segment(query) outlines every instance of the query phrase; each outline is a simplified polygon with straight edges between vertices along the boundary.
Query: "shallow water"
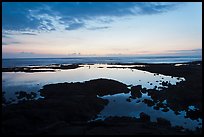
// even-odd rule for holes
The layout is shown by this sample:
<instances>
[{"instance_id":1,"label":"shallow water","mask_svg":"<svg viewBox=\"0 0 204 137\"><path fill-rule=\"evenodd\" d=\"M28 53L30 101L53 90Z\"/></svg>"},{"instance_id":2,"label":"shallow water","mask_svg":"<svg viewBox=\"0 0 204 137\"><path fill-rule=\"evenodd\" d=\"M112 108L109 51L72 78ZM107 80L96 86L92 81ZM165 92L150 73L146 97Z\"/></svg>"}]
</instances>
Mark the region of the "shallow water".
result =
<instances>
[{"instance_id":1,"label":"shallow water","mask_svg":"<svg viewBox=\"0 0 204 137\"><path fill-rule=\"evenodd\" d=\"M198 124L203 122L202 121L201 119L196 120L192 120L184 117L186 115L185 111L180 111L179 113L181 114L177 115L174 112L174 111L169 108L168 107L169 111L167 112L163 112L162 109L158 110L153 109L154 106L150 107L146 104L141 101L146 98L152 100L151 97L146 94L144 94L143 93L142 98L135 99L131 99L131 102L128 102L126 99L130 97L132 95L129 93L119 93L121 94L110 95L104 96L100 98L106 99L110 100L109 101L108 105L98 114L98 118L94 120L100 119L104 120L103 119L109 116L126 116L139 118L139 114L142 112L146 113L146 114L150 115L151 119L152 122L156 122L156 119L160 117L168 120L171 122L172 126L181 126L187 129L194 130L195 130L196 127L201 127L203 126ZM190 106L191 110L192 108L196 109L192 106Z\"/></svg>"},{"instance_id":2,"label":"shallow water","mask_svg":"<svg viewBox=\"0 0 204 137\"><path fill-rule=\"evenodd\" d=\"M87 81L93 79L104 78L116 80L123 83L131 86L138 85L142 85L143 88L151 89L156 87L162 87L161 83L164 81L167 81L172 84L177 84L175 83L186 79L181 78L152 73L135 69L123 68L106 68L109 67L121 67L121 65L94 64L96 65L84 65L81 67L75 69L63 70L58 70L55 72L36 72L32 73L20 72L2 72L2 87L5 94L6 99L11 101L12 99L16 100L15 92L19 91L34 92L38 94L37 98L39 98L39 92L36 92L44 85L53 83L76 82L80 82ZM179 125L189 129L193 129L198 126L198 124L202 122L202 120L197 121L184 118L186 112L180 112L180 115L177 115L171 110L167 112L164 112L160 110L154 110L153 107L149 107L141 101L145 98L152 99L147 94L143 94L142 98L139 99L131 99L131 103L125 100L130 96L130 93L126 94L122 93L121 94L109 95L101 97L109 100L109 104L104 108L99 115L99 118L110 116L127 116L138 117L141 112L145 112L147 114L151 116L151 120L155 121L157 117L162 117L171 121L172 126ZM135 65L127 65L124 67L131 67ZM194 109L191 105L189 109ZM141 102L137 103L138 100Z\"/></svg>"},{"instance_id":3,"label":"shallow water","mask_svg":"<svg viewBox=\"0 0 204 137\"><path fill-rule=\"evenodd\" d=\"M9 100L11 100L10 98L16 99L15 96L15 92L20 91L33 92L40 93L36 92L44 85L53 83L76 82L80 82L87 81L93 79L104 78L116 80L120 82L124 83L128 85L142 85L142 87L146 87L147 89L156 87L162 87L160 83L164 81L168 81L172 84L175 84L180 81L185 79L181 78L161 75L135 69L111 68L106 68L114 65L98 64L94 64L96 65L83 65L83 67L75 68L77 69L62 70L58 70L55 72L33 72L29 73L23 72L3 72L2 75L2 82L3 90L5 93L5 98ZM113 66L121 67L121 65L115 65ZM128 66L127 64L126 67Z\"/></svg>"}]
</instances>

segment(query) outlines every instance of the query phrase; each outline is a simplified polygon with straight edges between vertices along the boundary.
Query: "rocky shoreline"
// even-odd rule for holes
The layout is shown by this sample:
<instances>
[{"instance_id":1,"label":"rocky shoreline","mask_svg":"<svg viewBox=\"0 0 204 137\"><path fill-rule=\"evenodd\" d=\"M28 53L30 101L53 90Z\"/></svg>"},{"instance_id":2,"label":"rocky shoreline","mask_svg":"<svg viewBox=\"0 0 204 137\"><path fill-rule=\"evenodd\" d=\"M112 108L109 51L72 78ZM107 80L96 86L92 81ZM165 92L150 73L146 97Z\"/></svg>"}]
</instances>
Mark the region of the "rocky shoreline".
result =
<instances>
[{"instance_id":1,"label":"rocky shoreline","mask_svg":"<svg viewBox=\"0 0 204 137\"><path fill-rule=\"evenodd\" d=\"M2 72L53 72L57 70L58 69L75 69L81 67L79 64L63 65L57 64L53 65L43 66L36 66L24 67L20 67L6 68L2 68Z\"/></svg>"},{"instance_id":2,"label":"rocky shoreline","mask_svg":"<svg viewBox=\"0 0 204 137\"><path fill-rule=\"evenodd\" d=\"M146 99L142 101L149 106L154 106L155 109L162 108L166 111L169 111L165 108L169 107L177 113L182 110L187 111L187 117L194 119L202 118L201 114L202 110L202 61L199 66L197 61L196 63L189 63L186 65L177 66L170 64L146 64L145 67L131 67L131 69L137 69L168 75L185 77L186 81L181 82L176 85L171 85L167 83L162 83L168 85L168 88L164 88L158 92L156 89L143 89L140 85L134 86L129 89L127 85L117 81L109 79L96 79L84 82L48 84L44 86L39 92L44 97L37 100L22 101L17 104L13 104L2 106L2 131L3 135L17 135L30 134L34 135L38 134L53 135L53 134L60 135L68 135L72 134L85 135L124 135L128 134L151 135L159 135L174 134L178 135L193 134L202 134L201 128L194 131L185 130L181 127L171 127L170 122L159 117L156 122L151 122L149 116L144 113L140 113L140 118L120 117L109 117L102 121L103 120L90 121L90 119L96 118L98 113L108 104L108 101L97 96L111 95L119 93L126 93L131 92L131 98L140 98L142 93L146 92L152 97L153 101ZM31 98L35 96L34 94L30 95L20 92L19 97L24 97ZM189 111L188 106L193 105L199 109ZM80 66L70 66L65 69L72 69ZM162 103L166 99L166 106Z\"/></svg>"}]
</instances>

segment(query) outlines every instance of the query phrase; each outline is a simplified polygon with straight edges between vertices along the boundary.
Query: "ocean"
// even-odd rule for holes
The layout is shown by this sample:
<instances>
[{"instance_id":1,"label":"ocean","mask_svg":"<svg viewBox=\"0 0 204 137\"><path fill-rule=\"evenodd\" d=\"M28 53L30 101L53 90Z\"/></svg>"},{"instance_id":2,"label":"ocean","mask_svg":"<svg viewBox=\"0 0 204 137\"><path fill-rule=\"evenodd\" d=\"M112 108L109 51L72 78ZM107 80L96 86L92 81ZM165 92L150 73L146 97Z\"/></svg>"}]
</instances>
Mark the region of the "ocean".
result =
<instances>
[{"instance_id":1,"label":"ocean","mask_svg":"<svg viewBox=\"0 0 204 137\"><path fill-rule=\"evenodd\" d=\"M13 67L32 66L38 66L54 64L79 64L77 63L84 64L99 64L118 63L181 63L193 61L201 61L203 57L199 56L138 56L136 57L80 57L60 58L18 58L6 59L2 59L2 67Z\"/></svg>"}]
</instances>

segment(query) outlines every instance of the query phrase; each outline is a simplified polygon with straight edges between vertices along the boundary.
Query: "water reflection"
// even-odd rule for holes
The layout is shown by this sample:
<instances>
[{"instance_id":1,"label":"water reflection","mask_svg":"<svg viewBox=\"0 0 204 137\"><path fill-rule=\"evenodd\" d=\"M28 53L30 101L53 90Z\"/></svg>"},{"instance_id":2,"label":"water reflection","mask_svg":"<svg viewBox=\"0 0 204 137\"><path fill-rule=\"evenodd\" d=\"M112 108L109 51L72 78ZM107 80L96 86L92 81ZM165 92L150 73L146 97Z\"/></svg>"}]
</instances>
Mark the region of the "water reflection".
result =
<instances>
[{"instance_id":1,"label":"water reflection","mask_svg":"<svg viewBox=\"0 0 204 137\"><path fill-rule=\"evenodd\" d=\"M33 73L17 72L2 72L2 88L6 99L12 101L13 99L16 100L15 92L21 91L25 91L29 93L33 92L37 93L37 98L41 97L40 96L38 90L44 85L53 83L76 82L80 82L87 81L93 79L104 78L116 80L126 84L130 87L136 85L142 85L142 88L152 89L156 87L158 89L163 86L160 83L168 81L171 85L186 79L183 78L161 75L135 69L127 68L110 68L113 67L132 67L135 65L128 65L124 66L118 65L95 64L93 65L85 65L76 69L62 70L58 70L55 72L37 72ZM182 126L186 128L192 129L199 125L203 121L200 119L197 121L189 119L183 117L187 114L183 111L177 116L171 109L167 112L163 112L162 110L156 110L141 101L146 98L151 100L151 97L146 94L142 94L142 98L136 99L131 99L130 103L126 99L130 97L130 93L126 94L122 93L121 94L109 95L101 97L109 100L109 104L105 108L99 115L99 118L110 116L130 116L139 117L140 112L144 112L150 115L152 121L156 121L156 118L161 117L171 121L172 126L178 125ZM196 109L192 106L189 106L189 109ZM202 125L198 126L201 127Z\"/></svg>"},{"instance_id":2,"label":"water reflection","mask_svg":"<svg viewBox=\"0 0 204 137\"><path fill-rule=\"evenodd\" d=\"M201 127L203 126L198 124L203 122L202 121L201 119L196 120L192 120L188 118L185 118L186 113L187 112L183 111L178 112L181 114L177 115L174 112L174 111L169 108L168 107L169 111L167 112L163 112L162 109L158 110L153 109L153 105L152 107L147 106L147 104L143 103L142 100L145 99L150 99L151 101L151 97L146 94L144 94L143 93L142 98L136 99L131 99L131 102L129 102L128 103L127 98L132 95L130 93L124 94L126 93L119 93L121 94L110 95L104 96L100 98L106 99L110 100L109 101L108 105L103 109L95 120L99 119L103 119L109 116L126 116L139 118L139 114L142 112L144 112L149 115L150 115L151 119L152 122L156 122L156 119L159 117L165 118L171 122L172 126L181 126L188 129L195 130L196 127ZM163 103L165 104L165 100ZM195 108L193 107L191 106L191 108Z\"/></svg>"},{"instance_id":3,"label":"water reflection","mask_svg":"<svg viewBox=\"0 0 204 137\"><path fill-rule=\"evenodd\" d=\"M55 72L37 72L33 73L19 72L2 72L2 81L3 91L7 93L5 93L5 98L7 99L12 98L16 99L14 93L18 91L35 92L37 92L44 85L52 83L75 82L80 82L87 81L93 79L104 78L116 80L120 82L124 83L128 85L142 85L142 87L146 87L147 89L156 87L157 85L157 88L161 87L161 83L167 81L172 84L176 84L176 82L178 82L182 80L184 80L184 78L180 78L168 76L165 76L160 74L156 74L139 70L135 69L109 68L106 67L112 67L113 65L101 64L96 64L92 65L85 65L76 69L62 70L58 70ZM131 67L134 65L127 65L124 67ZM115 67L121 67L121 65L114 65Z\"/></svg>"}]
</instances>

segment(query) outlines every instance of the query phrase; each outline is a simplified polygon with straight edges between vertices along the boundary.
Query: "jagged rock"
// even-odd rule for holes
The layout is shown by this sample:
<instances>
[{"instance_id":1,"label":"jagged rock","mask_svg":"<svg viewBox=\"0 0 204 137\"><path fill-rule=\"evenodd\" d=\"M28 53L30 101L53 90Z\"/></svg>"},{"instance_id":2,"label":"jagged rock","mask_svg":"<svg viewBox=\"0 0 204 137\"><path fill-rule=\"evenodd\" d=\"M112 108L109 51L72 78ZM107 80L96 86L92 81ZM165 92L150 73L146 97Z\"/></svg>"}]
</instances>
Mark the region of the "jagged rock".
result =
<instances>
[{"instance_id":1,"label":"jagged rock","mask_svg":"<svg viewBox=\"0 0 204 137\"><path fill-rule=\"evenodd\" d=\"M141 98L142 96L141 89L142 91L142 86L140 85L135 86L131 87L131 94L132 98Z\"/></svg>"},{"instance_id":2,"label":"jagged rock","mask_svg":"<svg viewBox=\"0 0 204 137\"><path fill-rule=\"evenodd\" d=\"M153 106L155 104L152 100L146 99L144 99L143 102L149 106Z\"/></svg>"}]
</instances>

